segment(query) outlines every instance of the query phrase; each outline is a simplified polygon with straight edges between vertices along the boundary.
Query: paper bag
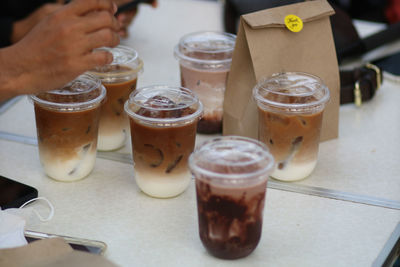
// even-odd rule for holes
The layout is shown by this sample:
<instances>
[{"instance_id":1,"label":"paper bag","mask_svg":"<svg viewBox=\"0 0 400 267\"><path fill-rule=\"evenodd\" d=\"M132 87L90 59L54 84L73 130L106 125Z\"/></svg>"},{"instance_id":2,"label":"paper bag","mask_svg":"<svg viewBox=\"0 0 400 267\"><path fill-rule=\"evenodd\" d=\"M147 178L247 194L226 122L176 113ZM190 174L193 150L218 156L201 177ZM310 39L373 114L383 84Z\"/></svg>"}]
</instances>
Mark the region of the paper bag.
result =
<instances>
[{"instance_id":1,"label":"paper bag","mask_svg":"<svg viewBox=\"0 0 400 267\"><path fill-rule=\"evenodd\" d=\"M324 111L321 137L321 141L336 138L338 134L338 124L340 92L340 78L333 37L329 17L334 14L334 10L325 0L315 0L265 10L241 16L230 72L228 78L224 102L223 135L236 135L245 136L257 139L258 135L258 116L257 105L252 96L252 89L258 81L275 73L296 71L309 73L320 77L329 88L331 97ZM285 26L284 19L289 13L298 16L303 22L303 29L298 32L292 32Z\"/></svg>"}]
</instances>

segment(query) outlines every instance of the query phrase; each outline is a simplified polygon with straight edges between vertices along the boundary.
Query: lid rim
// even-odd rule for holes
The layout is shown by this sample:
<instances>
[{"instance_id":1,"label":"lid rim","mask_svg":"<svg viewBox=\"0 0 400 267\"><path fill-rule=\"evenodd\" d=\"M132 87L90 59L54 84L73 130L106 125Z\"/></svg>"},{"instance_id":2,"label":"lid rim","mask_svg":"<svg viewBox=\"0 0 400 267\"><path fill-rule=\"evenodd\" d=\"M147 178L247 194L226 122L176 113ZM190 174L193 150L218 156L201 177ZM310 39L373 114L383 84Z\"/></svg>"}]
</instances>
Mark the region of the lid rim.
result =
<instances>
[{"instance_id":1,"label":"lid rim","mask_svg":"<svg viewBox=\"0 0 400 267\"><path fill-rule=\"evenodd\" d=\"M184 87L177 86L159 85L152 85L154 86L149 86L136 89L135 91L130 94L129 99L125 102L124 107L125 112L133 119L139 120L151 124L174 124L179 123L185 121L190 121L195 119L202 115L203 111L203 105L198 98L196 94L192 91ZM198 104L197 110L193 113L183 117L175 118L153 118L140 115L132 111L129 106L132 102L134 96L147 89L163 89L168 88L183 91L180 89L186 89L182 92L188 93L189 96L193 97L193 102L185 106L185 108L193 105ZM182 106L174 108L165 108L159 109L145 106L141 103L134 102L140 107L152 110L159 110L163 111L163 110L167 111L180 109L184 108Z\"/></svg>"},{"instance_id":2,"label":"lid rim","mask_svg":"<svg viewBox=\"0 0 400 267\"><path fill-rule=\"evenodd\" d=\"M234 51L236 39L236 35L230 33L219 31L199 31L186 34L180 38L178 43L174 49L174 54L177 59L206 64L224 64L232 62L232 57L227 59L215 60L197 59L199 58L190 57L181 52L179 48L185 48L190 51L201 52L207 54L225 53ZM190 48L189 46L185 45L185 40L191 37L200 35L205 35L203 36L211 35L224 37L228 41L232 41L232 46L228 48L224 48L219 50L203 50Z\"/></svg>"},{"instance_id":3,"label":"lid rim","mask_svg":"<svg viewBox=\"0 0 400 267\"><path fill-rule=\"evenodd\" d=\"M100 94L95 98L88 101L82 102L78 102L62 103L49 101L44 99L40 98L35 94L29 95L29 98L36 104L53 109L58 110L66 110L70 112L89 109L97 104L100 104L103 99L104 99L106 95L106 91L105 87L101 84L100 80L96 78L92 75L88 73L84 73L62 87L62 88L75 81L79 81L79 79L87 79L94 82L91 89L83 93L91 92L97 89L100 89ZM55 89L51 91L46 92L48 93L59 89ZM77 93L73 95L80 95Z\"/></svg>"},{"instance_id":4,"label":"lid rim","mask_svg":"<svg viewBox=\"0 0 400 267\"><path fill-rule=\"evenodd\" d=\"M244 183L248 181L267 180L269 175L273 169L275 164L274 158L265 144L257 140L245 137L239 136L224 136L203 142L190 156L188 162L191 170L199 173L203 175L207 176L213 180L216 180L218 184L226 184L228 183L232 185ZM268 162L265 166L252 172L244 173L224 173L216 172L203 168L199 166L195 163L195 157L197 153L202 150L209 149L211 145L217 142L226 141L230 141L238 142L236 141L244 142L250 142L257 146L259 146L263 155L257 162L260 162L264 160ZM205 180L207 179L197 178L196 179Z\"/></svg>"},{"instance_id":5,"label":"lid rim","mask_svg":"<svg viewBox=\"0 0 400 267\"><path fill-rule=\"evenodd\" d=\"M119 45L117 46L112 48L106 47L102 47L98 49L101 50L109 52L112 54L113 51L124 51L124 52L128 51L132 53L133 53L134 56L130 59L128 61L120 62L117 63L116 61L114 64L114 57L113 60L110 64L107 65L116 65L120 64L133 62L139 59L139 57L138 52L134 49L128 46L124 45Z\"/></svg>"},{"instance_id":6,"label":"lid rim","mask_svg":"<svg viewBox=\"0 0 400 267\"><path fill-rule=\"evenodd\" d=\"M116 65L127 66L132 69L129 71L116 73L108 72L101 72L94 70L90 70L89 73L93 75L94 75L100 79L108 78L111 77L115 77L132 75L136 75L141 73L143 69L144 65L143 61L139 58L138 59L138 63L136 68L133 68L127 64L108 64L111 65Z\"/></svg>"},{"instance_id":7,"label":"lid rim","mask_svg":"<svg viewBox=\"0 0 400 267\"><path fill-rule=\"evenodd\" d=\"M187 56L180 51L179 49L179 45L176 45L174 49L174 53L175 57L179 60L183 60L188 61L192 63L205 64L213 65L224 64L228 64L232 62L232 58L230 58L218 60L213 59L211 60L204 59L200 59L192 57Z\"/></svg>"},{"instance_id":8,"label":"lid rim","mask_svg":"<svg viewBox=\"0 0 400 267\"><path fill-rule=\"evenodd\" d=\"M305 109L303 110L316 108L319 106L324 105L329 101L330 97L330 90L322 80L322 79L315 75L303 72L284 72L282 73L275 73L270 76L266 77L262 79L257 83L253 89L253 96L257 103L282 109ZM322 88L318 90L324 93L323 97L315 101L306 103L284 103L271 100L264 97L258 92L263 89L267 92L273 94L279 94L279 92L275 92L265 87L263 87L267 81L268 81L283 74L288 75L299 75L305 77L311 78L320 84ZM295 97L297 96L288 94L285 96L291 96ZM316 91L311 95L314 95Z\"/></svg>"}]
</instances>

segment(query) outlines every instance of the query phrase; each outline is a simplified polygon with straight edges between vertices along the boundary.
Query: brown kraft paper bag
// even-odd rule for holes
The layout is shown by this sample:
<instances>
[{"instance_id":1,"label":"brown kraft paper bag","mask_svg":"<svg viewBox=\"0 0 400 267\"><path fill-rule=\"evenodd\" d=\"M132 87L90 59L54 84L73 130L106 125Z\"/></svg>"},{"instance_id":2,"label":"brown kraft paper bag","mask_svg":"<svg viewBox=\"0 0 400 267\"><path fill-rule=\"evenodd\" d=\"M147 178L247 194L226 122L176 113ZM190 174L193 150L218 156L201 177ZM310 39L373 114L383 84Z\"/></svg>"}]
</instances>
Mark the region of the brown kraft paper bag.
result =
<instances>
[{"instance_id":1,"label":"brown kraft paper bag","mask_svg":"<svg viewBox=\"0 0 400 267\"><path fill-rule=\"evenodd\" d=\"M258 81L275 73L296 71L309 73L320 77L329 88L331 97L324 111L321 137L321 141L338 138L338 128L340 92L340 81L338 65L329 16L335 14L332 8L325 0L315 0L263 10L241 16L231 68L228 79L224 102L223 135L239 135L258 139L258 116L257 105L252 96L252 90ZM284 19L289 13L298 16L303 22L303 29L298 32L292 32L285 26Z\"/></svg>"}]
</instances>

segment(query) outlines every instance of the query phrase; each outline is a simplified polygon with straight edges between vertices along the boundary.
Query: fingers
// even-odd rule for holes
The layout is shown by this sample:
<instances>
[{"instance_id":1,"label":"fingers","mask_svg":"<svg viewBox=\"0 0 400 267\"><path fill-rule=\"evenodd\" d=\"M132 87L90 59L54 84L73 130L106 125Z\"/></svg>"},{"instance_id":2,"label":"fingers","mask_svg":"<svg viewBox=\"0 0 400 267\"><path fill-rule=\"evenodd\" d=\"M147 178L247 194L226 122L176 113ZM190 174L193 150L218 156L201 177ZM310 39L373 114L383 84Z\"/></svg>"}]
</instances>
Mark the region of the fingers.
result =
<instances>
[{"instance_id":1,"label":"fingers","mask_svg":"<svg viewBox=\"0 0 400 267\"><path fill-rule=\"evenodd\" d=\"M91 51L93 49L106 46L107 47L114 47L118 45L119 43L119 37L118 33L107 28L105 28L98 31L88 34L87 41L87 51Z\"/></svg>"},{"instance_id":2,"label":"fingers","mask_svg":"<svg viewBox=\"0 0 400 267\"><path fill-rule=\"evenodd\" d=\"M135 9L121 13L117 15L117 19L121 25L127 25L131 23L133 19L136 15L137 13L137 9Z\"/></svg>"},{"instance_id":3,"label":"fingers","mask_svg":"<svg viewBox=\"0 0 400 267\"><path fill-rule=\"evenodd\" d=\"M132 10L121 13L117 15L117 19L119 23L120 27L118 32L120 36L121 37L126 38L128 35L128 28L131 23L137 12L137 8Z\"/></svg>"},{"instance_id":4,"label":"fingers","mask_svg":"<svg viewBox=\"0 0 400 267\"><path fill-rule=\"evenodd\" d=\"M115 17L108 12L106 11L101 11L97 12L91 12L87 15L86 16L87 18L84 25L86 33L90 33L98 30L104 28L109 28L115 31L118 31L120 27L120 24Z\"/></svg>"},{"instance_id":5,"label":"fingers","mask_svg":"<svg viewBox=\"0 0 400 267\"><path fill-rule=\"evenodd\" d=\"M40 8L35 11L35 12L39 13L39 19L54 12L60 8L64 6L63 5L55 3L49 3L42 5Z\"/></svg>"},{"instance_id":6,"label":"fingers","mask_svg":"<svg viewBox=\"0 0 400 267\"><path fill-rule=\"evenodd\" d=\"M92 52L91 52L86 55L85 54L84 60L87 66L87 69L93 69L93 68L109 64L111 64L113 60L113 55L109 52L102 50L96 50Z\"/></svg>"},{"instance_id":7,"label":"fingers","mask_svg":"<svg viewBox=\"0 0 400 267\"><path fill-rule=\"evenodd\" d=\"M69 5L71 9L72 12L77 15L84 15L89 12L97 10L105 10L111 12L113 15L116 11L116 6L112 1L108 0L74 0L76 1L72 1Z\"/></svg>"},{"instance_id":8,"label":"fingers","mask_svg":"<svg viewBox=\"0 0 400 267\"><path fill-rule=\"evenodd\" d=\"M118 30L118 33L121 38L125 38L128 37L128 32L126 28L122 28L119 32Z\"/></svg>"}]
</instances>

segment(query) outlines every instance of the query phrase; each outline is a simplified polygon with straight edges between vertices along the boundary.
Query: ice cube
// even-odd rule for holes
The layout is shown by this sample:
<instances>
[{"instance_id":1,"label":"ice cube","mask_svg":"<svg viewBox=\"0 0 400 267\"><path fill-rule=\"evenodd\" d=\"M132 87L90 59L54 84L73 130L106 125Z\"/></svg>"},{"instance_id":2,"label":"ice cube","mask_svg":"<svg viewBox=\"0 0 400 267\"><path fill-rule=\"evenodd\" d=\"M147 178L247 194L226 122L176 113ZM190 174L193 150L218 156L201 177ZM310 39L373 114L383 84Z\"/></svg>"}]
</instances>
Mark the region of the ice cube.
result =
<instances>
[{"instance_id":1,"label":"ice cube","mask_svg":"<svg viewBox=\"0 0 400 267\"><path fill-rule=\"evenodd\" d=\"M167 97L157 95L150 98L144 103L143 107L139 109L138 114L146 117L157 118L179 118L183 116L186 116L193 113L193 111L183 103L178 104L173 101Z\"/></svg>"}]
</instances>

